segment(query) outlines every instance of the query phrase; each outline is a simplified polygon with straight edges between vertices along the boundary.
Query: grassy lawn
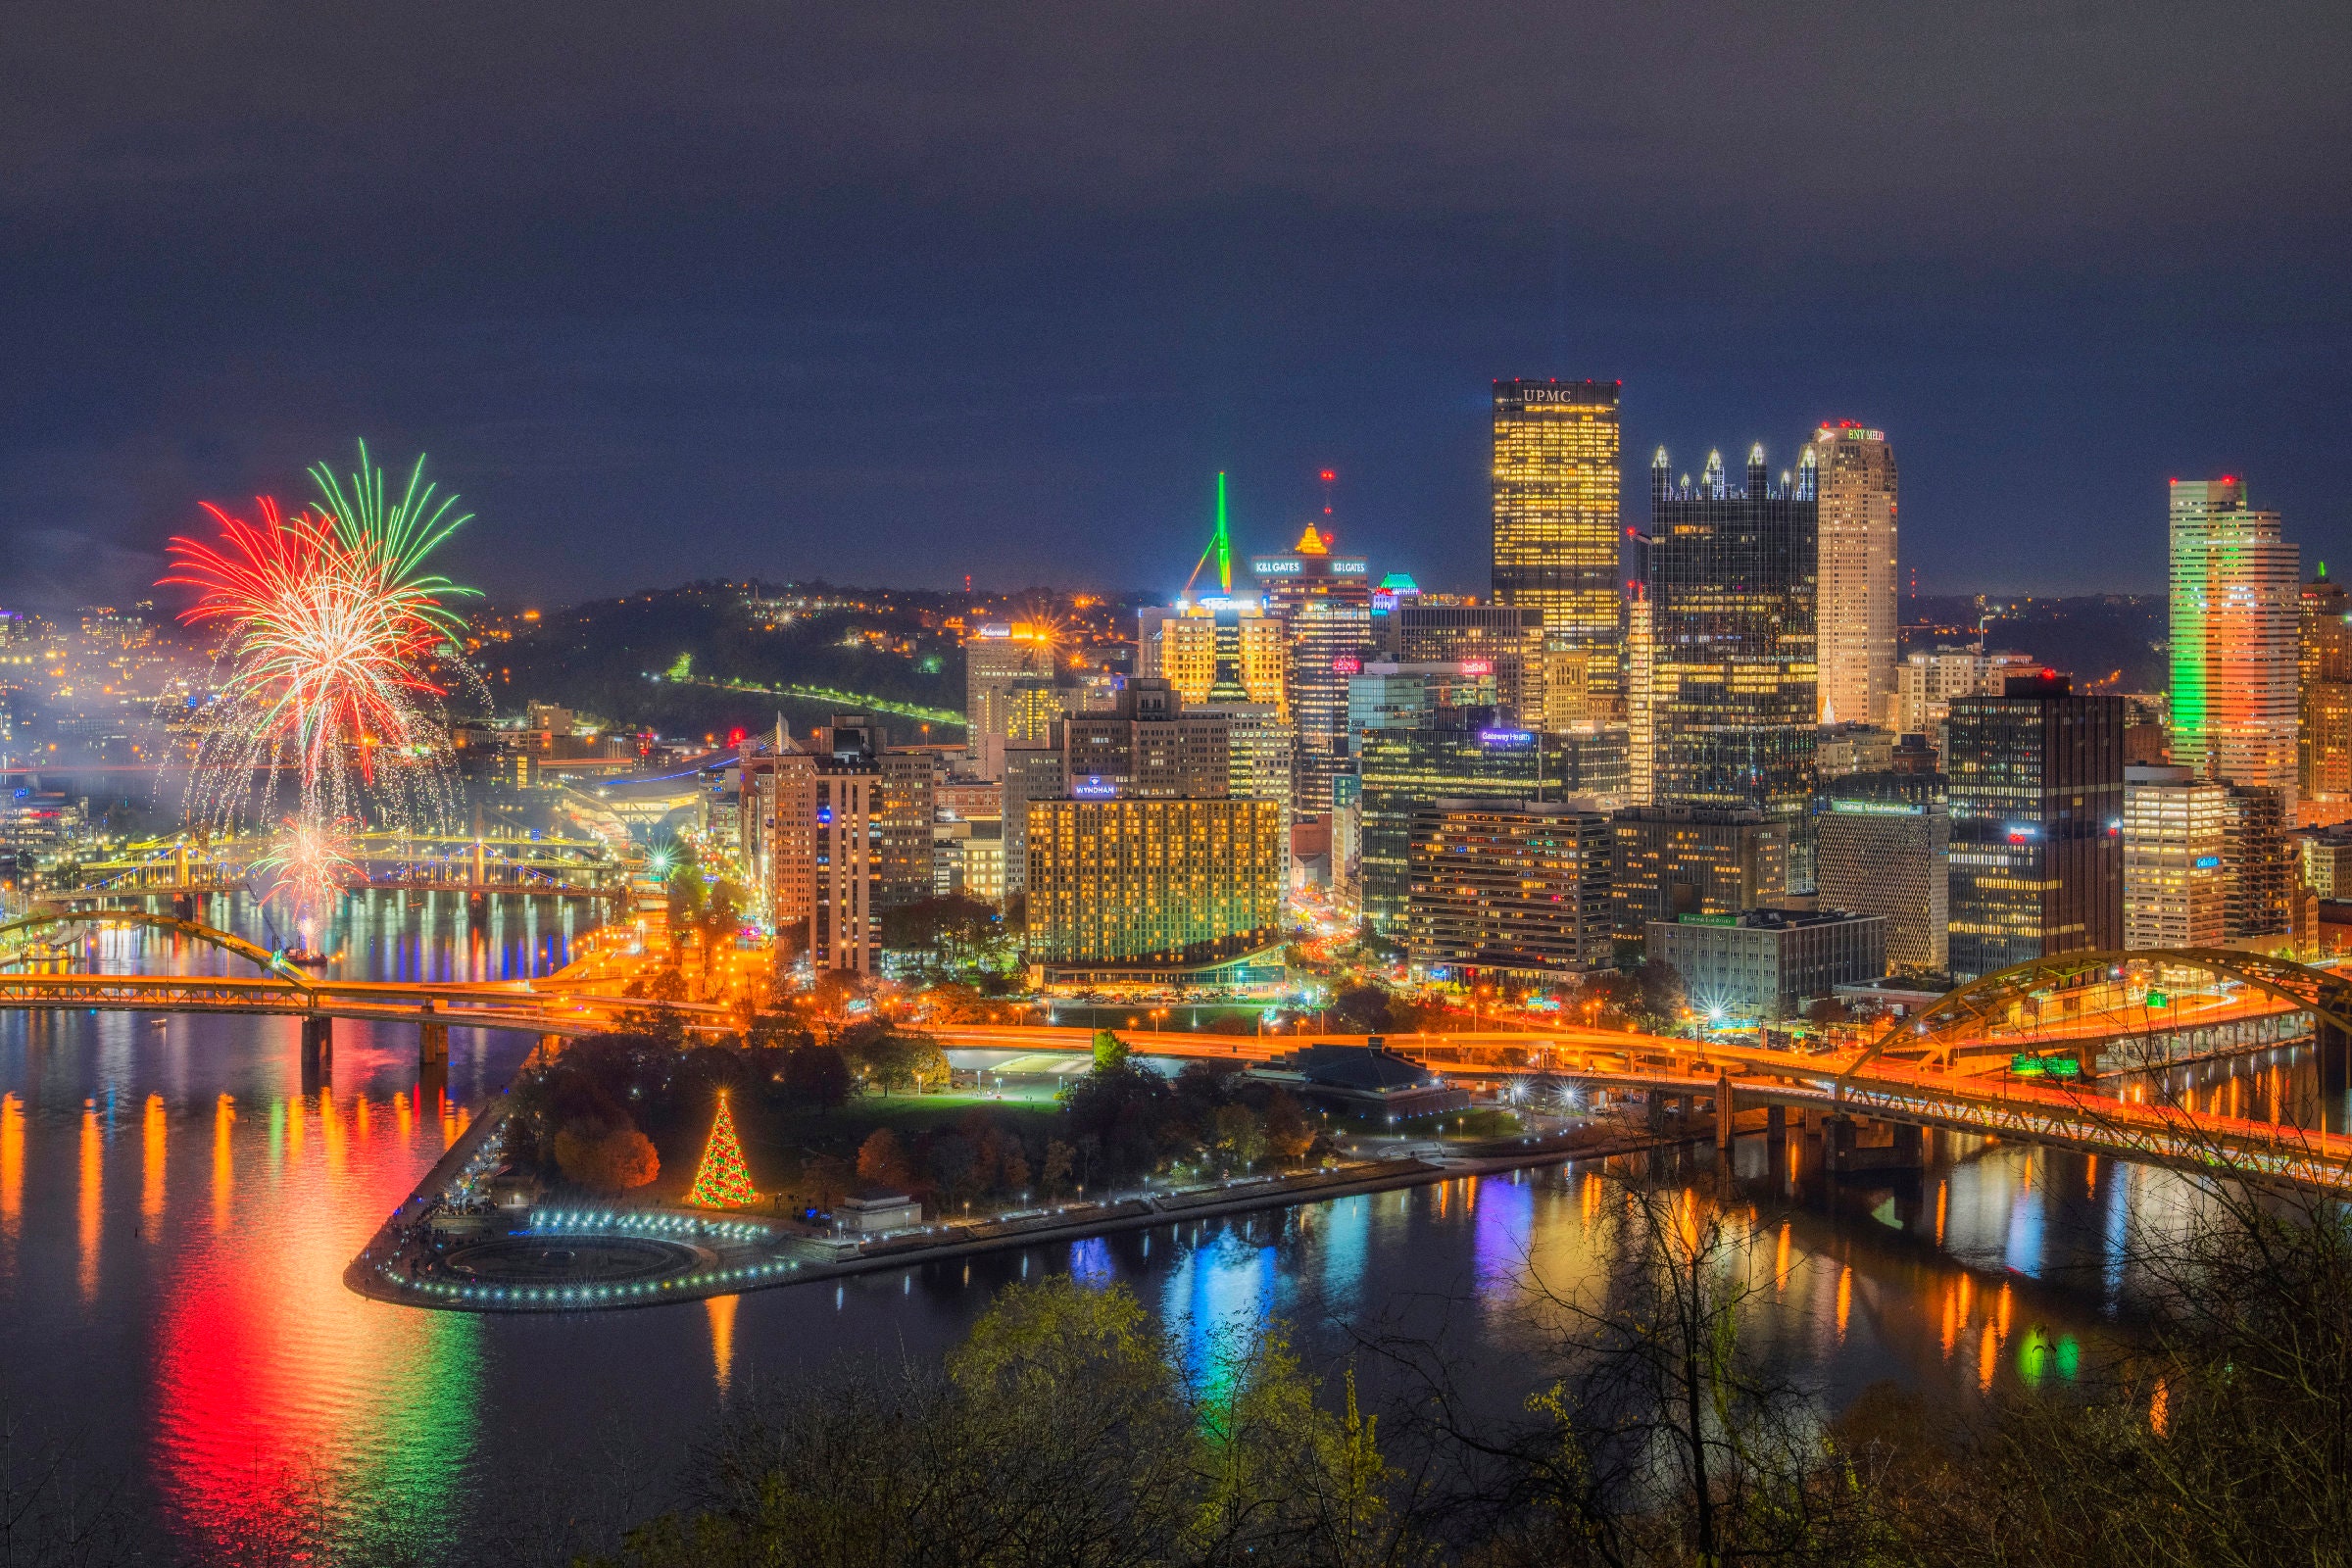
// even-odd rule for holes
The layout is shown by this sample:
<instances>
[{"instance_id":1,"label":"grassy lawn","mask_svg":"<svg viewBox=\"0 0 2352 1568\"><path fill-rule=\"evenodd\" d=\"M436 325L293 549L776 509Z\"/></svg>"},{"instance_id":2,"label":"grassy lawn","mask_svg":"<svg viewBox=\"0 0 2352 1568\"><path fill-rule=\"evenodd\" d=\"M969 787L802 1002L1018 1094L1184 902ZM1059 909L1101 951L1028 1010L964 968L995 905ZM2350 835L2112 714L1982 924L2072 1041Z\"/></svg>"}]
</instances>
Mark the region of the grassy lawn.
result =
<instances>
[{"instance_id":1,"label":"grassy lawn","mask_svg":"<svg viewBox=\"0 0 2352 1568\"><path fill-rule=\"evenodd\" d=\"M1391 1124L1386 1118L1363 1114L1333 1117L1329 1124L1334 1132L1364 1136L1406 1136L1432 1138L1485 1139L1519 1135L1524 1129L1516 1113L1497 1107L1484 1106L1471 1109L1400 1119Z\"/></svg>"},{"instance_id":2,"label":"grassy lawn","mask_svg":"<svg viewBox=\"0 0 2352 1568\"><path fill-rule=\"evenodd\" d=\"M1008 1087L1002 1091L857 1096L829 1112L767 1104L753 1097L732 1102L731 1110L747 1168L763 1192L797 1174L805 1157L823 1153L854 1162L859 1148L873 1131L886 1127L909 1146L921 1132L955 1126L975 1109L1035 1139L1057 1124L1059 1109L1051 1085L1040 1088ZM654 1201L678 1202L691 1188L710 1130L708 1125L673 1129L656 1139L662 1171L645 1195Z\"/></svg>"}]
</instances>

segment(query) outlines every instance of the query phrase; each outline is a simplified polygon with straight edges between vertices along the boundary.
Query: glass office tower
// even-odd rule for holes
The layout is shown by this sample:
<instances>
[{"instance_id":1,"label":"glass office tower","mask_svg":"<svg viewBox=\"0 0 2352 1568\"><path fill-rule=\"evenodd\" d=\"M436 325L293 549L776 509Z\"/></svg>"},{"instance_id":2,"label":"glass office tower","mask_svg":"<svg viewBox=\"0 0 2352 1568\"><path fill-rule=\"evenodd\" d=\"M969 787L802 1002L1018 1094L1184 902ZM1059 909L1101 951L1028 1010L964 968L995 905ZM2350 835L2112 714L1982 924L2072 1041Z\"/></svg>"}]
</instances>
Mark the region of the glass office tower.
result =
<instances>
[{"instance_id":1,"label":"glass office tower","mask_svg":"<svg viewBox=\"0 0 2352 1568\"><path fill-rule=\"evenodd\" d=\"M1495 604L1541 611L1549 647L1581 657L1586 689L1604 702L1622 693L1620 639L1620 383L1613 381L1544 381L1516 379L1494 382L1492 582Z\"/></svg>"}]
</instances>

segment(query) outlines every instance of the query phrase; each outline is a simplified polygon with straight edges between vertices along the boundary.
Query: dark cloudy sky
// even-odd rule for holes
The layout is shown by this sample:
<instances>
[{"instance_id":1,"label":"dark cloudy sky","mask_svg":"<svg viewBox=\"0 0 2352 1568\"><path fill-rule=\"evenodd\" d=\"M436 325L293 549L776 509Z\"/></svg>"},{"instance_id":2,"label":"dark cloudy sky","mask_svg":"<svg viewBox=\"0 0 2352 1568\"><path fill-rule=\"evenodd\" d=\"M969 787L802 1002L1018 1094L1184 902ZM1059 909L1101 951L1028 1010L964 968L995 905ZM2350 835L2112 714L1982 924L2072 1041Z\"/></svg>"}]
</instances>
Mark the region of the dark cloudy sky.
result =
<instances>
[{"instance_id":1,"label":"dark cloudy sky","mask_svg":"<svg viewBox=\"0 0 2352 1568\"><path fill-rule=\"evenodd\" d=\"M1243 546L1277 543L1315 506L1314 470L1337 468L1344 540L1432 584L1485 587L1487 383L1501 374L1621 377L1633 478L1661 440L1683 466L1759 438L1785 464L1813 419L1846 416L1887 427L1904 470L1904 554L1926 589L2151 587L2161 582L2166 477L2238 470L2314 555L2352 554L2352 6L2328 3L6 3L0 32L0 603L122 596L153 575L156 545L204 500L299 491L300 468L365 433L386 451L425 449L480 514L454 565L505 595L551 600L716 573L926 583L1154 585L1181 578L1199 548L1213 470L1231 469Z\"/></svg>"}]
</instances>

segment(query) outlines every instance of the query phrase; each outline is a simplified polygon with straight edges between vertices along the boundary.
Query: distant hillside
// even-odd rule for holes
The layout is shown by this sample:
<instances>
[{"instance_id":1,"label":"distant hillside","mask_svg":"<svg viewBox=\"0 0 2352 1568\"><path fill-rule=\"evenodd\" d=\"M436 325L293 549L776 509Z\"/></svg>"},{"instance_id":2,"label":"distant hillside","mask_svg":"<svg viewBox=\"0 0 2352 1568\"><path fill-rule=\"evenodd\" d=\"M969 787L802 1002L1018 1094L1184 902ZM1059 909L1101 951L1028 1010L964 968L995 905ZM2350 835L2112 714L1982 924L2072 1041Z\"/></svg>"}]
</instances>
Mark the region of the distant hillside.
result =
<instances>
[{"instance_id":1,"label":"distant hillside","mask_svg":"<svg viewBox=\"0 0 2352 1568\"><path fill-rule=\"evenodd\" d=\"M517 712L530 701L560 704L618 724L683 735L767 728L781 710L797 731L849 705L821 697L799 698L722 689L724 683L826 689L909 708L960 713L964 700L963 659L958 636L943 627L940 606L876 596L857 604L849 593L808 600L798 610L772 600L755 601L739 586L693 586L567 607L531 623L507 622L512 640L486 643L478 656L500 713ZM923 738L918 717L895 716L885 722L898 742ZM929 740L957 740L962 732L934 725Z\"/></svg>"},{"instance_id":2,"label":"distant hillside","mask_svg":"<svg viewBox=\"0 0 2352 1568\"><path fill-rule=\"evenodd\" d=\"M2163 595L2099 595L2049 599L1928 597L1903 600L1905 651L1975 640L1978 617L1989 613L1985 629L1989 647L2023 651L2049 666L2075 675L2078 684L2121 692L2156 692L2169 687L2168 604Z\"/></svg>"}]
</instances>

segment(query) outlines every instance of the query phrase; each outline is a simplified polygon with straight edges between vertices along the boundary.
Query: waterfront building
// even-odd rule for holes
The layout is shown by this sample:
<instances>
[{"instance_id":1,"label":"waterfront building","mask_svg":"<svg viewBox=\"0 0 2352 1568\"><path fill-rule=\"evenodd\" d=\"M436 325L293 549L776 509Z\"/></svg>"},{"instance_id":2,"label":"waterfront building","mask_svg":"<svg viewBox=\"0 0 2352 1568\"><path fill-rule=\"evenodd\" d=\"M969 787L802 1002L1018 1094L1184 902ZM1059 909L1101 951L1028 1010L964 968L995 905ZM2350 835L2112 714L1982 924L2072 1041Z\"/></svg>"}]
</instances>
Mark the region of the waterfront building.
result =
<instances>
[{"instance_id":1,"label":"waterfront building","mask_svg":"<svg viewBox=\"0 0 2352 1568\"><path fill-rule=\"evenodd\" d=\"M1492 584L1496 605L1540 612L1548 648L1579 655L1579 671L1589 692L1604 702L1618 701L1622 693L1620 597L1620 382L1509 379L1493 383Z\"/></svg>"},{"instance_id":2,"label":"waterfront building","mask_svg":"<svg viewBox=\"0 0 2352 1568\"><path fill-rule=\"evenodd\" d=\"M1266 705L1288 718L1286 629L1281 618L1249 596L1213 596L1198 600L1180 599L1173 608L1148 608L1139 612L1137 675L1167 679L1189 707L1235 700ZM1221 665L1240 689L1238 693L1218 690Z\"/></svg>"},{"instance_id":3,"label":"waterfront building","mask_svg":"<svg viewBox=\"0 0 2352 1568\"><path fill-rule=\"evenodd\" d=\"M1840 421L1819 427L1807 452L1815 468L1819 514L1818 576L1819 701L1821 723L1890 726L1894 719L1897 632L1897 469L1884 432Z\"/></svg>"},{"instance_id":4,"label":"waterfront building","mask_svg":"<svg viewBox=\"0 0 2352 1568\"><path fill-rule=\"evenodd\" d=\"M1648 922L1697 914L1728 915L1780 903L1787 895L1788 823L1752 809L1653 806L1623 808L1612 817L1612 925L1619 942L1641 944Z\"/></svg>"},{"instance_id":5,"label":"waterfront building","mask_svg":"<svg viewBox=\"0 0 2352 1568\"><path fill-rule=\"evenodd\" d=\"M1207 962L1279 940L1286 890L1280 804L1270 800L1123 798L1036 801L1028 808L1027 932L1031 961L1051 967L1153 960L1179 964Z\"/></svg>"},{"instance_id":6,"label":"waterfront building","mask_svg":"<svg viewBox=\"0 0 2352 1568\"><path fill-rule=\"evenodd\" d=\"M1837 986L1863 984L1886 975L1887 917L1834 909L1758 908L1736 914L1697 914L1647 922L1644 946L1646 956L1667 961L1680 975L1692 1007L1716 1021L1738 1018L1769 1022L1798 1014L1810 1000L1834 996Z\"/></svg>"},{"instance_id":7,"label":"waterfront building","mask_svg":"<svg viewBox=\"0 0 2352 1568\"><path fill-rule=\"evenodd\" d=\"M2127 766L2125 772L2124 855L2126 946L2133 950L2220 947L2226 939L2228 891L2225 860L2230 814L2226 785L2182 765Z\"/></svg>"},{"instance_id":8,"label":"waterfront building","mask_svg":"<svg viewBox=\"0 0 2352 1568\"><path fill-rule=\"evenodd\" d=\"M2314 581L2302 585L2299 605L2298 676L2298 820L2304 826L2322 826L2352 819L2352 596L2328 577L2322 562Z\"/></svg>"},{"instance_id":9,"label":"waterfront building","mask_svg":"<svg viewBox=\"0 0 2352 1568\"><path fill-rule=\"evenodd\" d=\"M1000 756L1007 734L1004 697L1012 682L1027 677L1051 677L1054 672L1054 652L1049 635L1032 626L992 623L979 626L965 642L967 700L966 757L983 777L996 777L1001 766Z\"/></svg>"},{"instance_id":10,"label":"waterfront building","mask_svg":"<svg viewBox=\"0 0 2352 1568\"><path fill-rule=\"evenodd\" d=\"M1815 646L1817 503L1814 470L1806 465L1787 484L1773 484L1759 445L1749 452L1743 486L1730 487L1719 453L1711 453L1698 484L1674 482L1663 447L1652 464L1646 570L1653 619L1654 800L1661 805L1754 809L1788 826L1793 885L1811 886L1809 843L1805 830L1814 796L1818 710Z\"/></svg>"},{"instance_id":11,"label":"waterfront building","mask_svg":"<svg viewBox=\"0 0 2352 1568\"><path fill-rule=\"evenodd\" d=\"M1457 710L1457 722L1444 726L1367 730L1360 759L1362 901L1364 916L1382 931L1398 930L1406 914L1411 887L1410 851L1415 810L1442 799L1562 802L1578 797L1623 790L1626 744L1622 728L1580 735L1557 735L1497 725L1491 710Z\"/></svg>"},{"instance_id":12,"label":"waterfront building","mask_svg":"<svg viewBox=\"0 0 2352 1568\"><path fill-rule=\"evenodd\" d=\"M1136 676L1123 684L1108 710L1076 713L1063 724L1066 793L1079 797L1217 798L1228 795L1230 774L1229 720L1222 711L1188 711L1169 681Z\"/></svg>"},{"instance_id":13,"label":"waterfront building","mask_svg":"<svg viewBox=\"0 0 2352 1568\"><path fill-rule=\"evenodd\" d=\"M1894 972L1940 974L1948 969L1948 861L1951 828L1944 778L1933 770L1933 756L1922 746L1904 756L1902 766L1849 773L1826 782L1826 808L1815 823L1818 893L1821 906L1886 917L1886 960Z\"/></svg>"},{"instance_id":14,"label":"waterfront building","mask_svg":"<svg viewBox=\"0 0 2352 1568\"><path fill-rule=\"evenodd\" d=\"M1452 979L1487 973L1513 980L1546 981L1612 966L1614 947L1609 895L1612 837L1609 814L1559 803L1442 799L1416 808L1410 835L1410 894L1404 940L1415 969Z\"/></svg>"},{"instance_id":15,"label":"waterfront building","mask_svg":"<svg viewBox=\"0 0 2352 1568\"><path fill-rule=\"evenodd\" d=\"M1950 703L1957 697L1999 693L2007 675L2039 668L2039 662L2024 653L1947 646L1911 652L1898 667L1895 712L1892 727L1898 733L1926 735L1939 755L1945 750L1944 730Z\"/></svg>"},{"instance_id":16,"label":"waterfront building","mask_svg":"<svg viewBox=\"0 0 2352 1568\"><path fill-rule=\"evenodd\" d=\"M1494 685L1492 700L1511 722L1545 728L1566 728L1566 718L1553 719L1545 698L1546 647L1542 610L1505 606L1457 606L1410 602L1386 616L1387 651L1395 661L1407 665L1426 662L1458 663L1469 673L1489 673Z\"/></svg>"},{"instance_id":17,"label":"waterfront building","mask_svg":"<svg viewBox=\"0 0 2352 1568\"><path fill-rule=\"evenodd\" d=\"M2227 892L2224 930L2230 942L2291 934L2295 915L2297 852L2288 835L2290 821L2283 791L2231 784L2225 791L2224 881Z\"/></svg>"},{"instance_id":18,"label":"waterfront building","mask_svg":"<svg viewBox=\"0 0 2352 1568\"><path fill-rule=\"evenodd\" d=\"M1973 979L2020 962L2071 951L2119 949L2124 942L2122 832L2125 801L2122 751L2125 708L2122 698L2075 695L2064 674L2008 675L2002 695L1958 697L1950 704L1946 764L1952 826L1950 860L1951 971L1958 980Z\"/></svg>"},{"instance_id":19,"label":"waterfront building","mask_svg":"<svg viewBox=\"0 0 2352 1568\"><path fill-rule=\"evenodd\" d=\"M1331 540L1310 523L1291 553L1253 557L1250 565L1266 609L1280 616L1284 626L1287 714L1297 733L1293 808L1300 816L1323 816L1331 809L1333 776L1343 769L1348 753L1347 727L1347 676L1359 665L1372 638L1368 563L1361 557L1334 553Z\"/></svg>"},{"instance_id":20,"label":"waterfront building","mask_svg":"<svg viewBox=\"0 0 2352 1568\"><path fill-rule=\"evenodd\" d=\"M1036 802L1067 796L1063 749L1058 745L1039 747L1015 747L1004 750L999 814L1003 827L1005 898L1026 894L1028 862L1026 845L1029 808Z\"/></svg>"},{"instance_id":21,"label":"waterfront building","mask_svg":"<svg viewBox=\"0 0 2352 1568\"><path fill-rule=\"evenodd\" d=\"M2172 481L2170 488L2170 565L2172 761L2241 785L2278 790L2289 821L2296 817L2299 575L2297 547L2284 541L2279 514L2249 509L2244 479L2226 475L2219 480Z\"/></svg>"}]
</instances>

